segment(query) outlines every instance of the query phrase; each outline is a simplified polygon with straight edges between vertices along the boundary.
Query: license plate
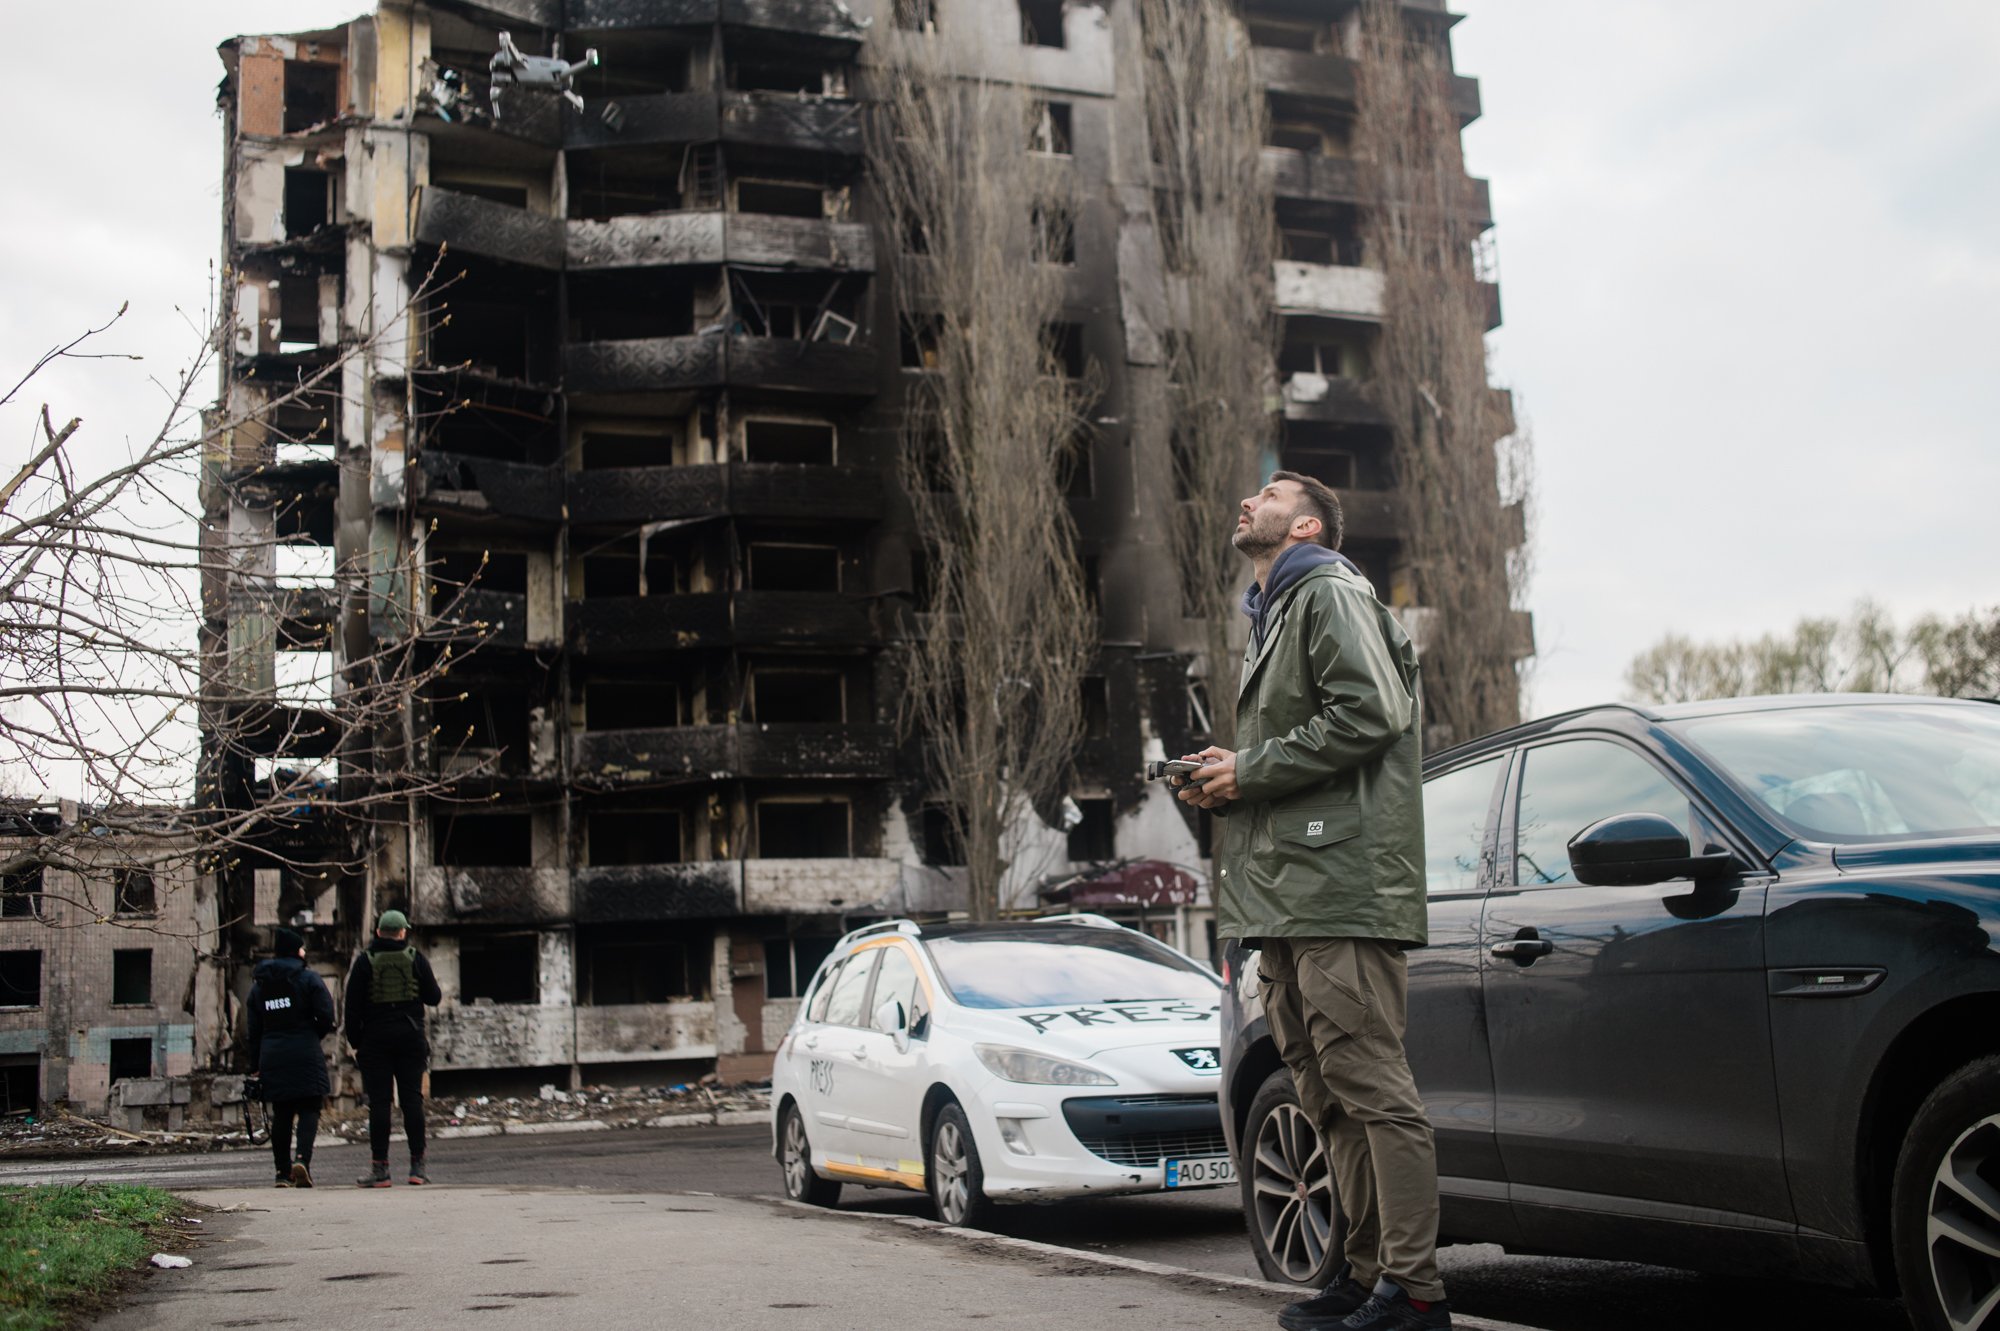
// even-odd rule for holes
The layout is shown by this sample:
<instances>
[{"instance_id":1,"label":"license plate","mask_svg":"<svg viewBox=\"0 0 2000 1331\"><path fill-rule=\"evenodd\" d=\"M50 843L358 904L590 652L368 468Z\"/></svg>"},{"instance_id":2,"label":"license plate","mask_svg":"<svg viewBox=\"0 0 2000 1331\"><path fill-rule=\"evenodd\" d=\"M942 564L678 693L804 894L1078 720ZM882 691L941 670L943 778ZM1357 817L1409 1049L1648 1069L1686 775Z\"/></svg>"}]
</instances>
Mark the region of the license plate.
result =
<instances>
[{"instance_id":1,"label":"license plate","mask_svg":"<svg viewBox=\"0 0 2000 1331\"><path fill-rule=\"evenodd\" d=\"M1227 1154L1207 1157L1172 1159L1165 1161L1165 1187L1169 1189L1211 1187L1235 1183L1237 1178L1233 1160Z\"/></svg>"}]
</instances>

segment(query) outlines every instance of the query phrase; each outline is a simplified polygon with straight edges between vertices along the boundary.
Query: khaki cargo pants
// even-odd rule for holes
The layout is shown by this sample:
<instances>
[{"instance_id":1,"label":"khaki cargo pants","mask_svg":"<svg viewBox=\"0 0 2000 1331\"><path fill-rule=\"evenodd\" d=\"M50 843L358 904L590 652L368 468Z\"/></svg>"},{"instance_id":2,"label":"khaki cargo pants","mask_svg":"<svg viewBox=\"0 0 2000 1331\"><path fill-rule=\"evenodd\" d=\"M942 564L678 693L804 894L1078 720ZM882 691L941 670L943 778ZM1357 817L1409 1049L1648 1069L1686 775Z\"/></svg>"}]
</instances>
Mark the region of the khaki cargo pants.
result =
<instances>
[{"instance_id":1,"label":"khaki cargo pants","mask_svg":"<svg viewBox=\"0 0 2000 1331\"><path fill-rule=\"evenodd\" d=\"M1439 1209L1433 1135L1402 1046L1407 1020L1407 968L1402 950L1394 943L1362 938L1266 938L1259 965L1264 1007L1278 1050L1291 1071L1303 1112L1321 1128L1330 1148L1332 1172L1348 1227L1344 1251L1354 1279L1368 1287L1385 1275L1414 1299L1432 1301L1444 1298L1436 1261Z\"/></svg>"}]
</instances>

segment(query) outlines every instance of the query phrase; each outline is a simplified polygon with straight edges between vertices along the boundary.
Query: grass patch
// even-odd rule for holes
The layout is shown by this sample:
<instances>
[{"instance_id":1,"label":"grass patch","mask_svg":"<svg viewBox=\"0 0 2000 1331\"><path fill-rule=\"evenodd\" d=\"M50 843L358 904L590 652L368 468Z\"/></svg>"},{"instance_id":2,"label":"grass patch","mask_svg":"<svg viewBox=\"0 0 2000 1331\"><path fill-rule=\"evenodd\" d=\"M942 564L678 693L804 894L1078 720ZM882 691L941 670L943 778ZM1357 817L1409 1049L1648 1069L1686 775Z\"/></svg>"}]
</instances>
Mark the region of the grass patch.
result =
<instances>
[{"instance_id":1,"label":"grass patch","mask_svg":"<svg viewBox=\"0 0 2000 1331\"><path fill-rule=\"evenodd\" d=\"M157 1188L86 1183L78 1186L0 1186L0 1331L41 1331L62 1326L75 1313L78 1304L113 1290L122 1274L137 1267L169 1237L160 1229L188 1208L178 1198Z\"/></svg>"}]
</instances>

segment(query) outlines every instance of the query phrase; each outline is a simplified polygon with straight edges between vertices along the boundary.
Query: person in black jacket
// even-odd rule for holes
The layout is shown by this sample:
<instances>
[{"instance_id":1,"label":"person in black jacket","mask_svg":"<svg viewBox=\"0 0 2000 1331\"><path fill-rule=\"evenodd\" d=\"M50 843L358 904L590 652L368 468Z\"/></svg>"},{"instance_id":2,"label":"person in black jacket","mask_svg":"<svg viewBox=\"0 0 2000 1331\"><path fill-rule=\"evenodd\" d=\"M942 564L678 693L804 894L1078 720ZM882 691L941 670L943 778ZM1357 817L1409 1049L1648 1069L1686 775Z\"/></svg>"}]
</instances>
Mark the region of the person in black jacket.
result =
<instances>
[{"instance_id":1,"label":"person in black jacket","mask_svg":"<svg viewBox=\"0 0 2000 1331\"><path fill-rule=\"evenodd\" d=\"M409 921L401 910L387 910L379 917L376 936L354 962L346 988L346 1040L354 1050L370 1107L371 1171L355 1182L362 1187L388 1187L392 1091L401 1101L411 1160L409 1184L428 1184L422 1082L428 1058L424 1008L441 1004L442 994L427 959L408 944Z\"/></svg>"},{"instance_id":2,"label":"person in black jacket","mask_svg":"<svg viewBox=\"0 0 2000 1331\"><path fill-rule=\"evenodd\" d=\"M278 1186L313 1187L310 1167L322 1101L332 1090L321 1040L335 1028L336 1013L331 995L323 979L304 962L304 939L292 929L276 929L274 955L256 966L248 1000L248 1037L250 1072L262 1079L262 1097L271 1107L271 1142ZM296 1153L292 1141L296 1124Z\"/></svg>"}]
</instances>

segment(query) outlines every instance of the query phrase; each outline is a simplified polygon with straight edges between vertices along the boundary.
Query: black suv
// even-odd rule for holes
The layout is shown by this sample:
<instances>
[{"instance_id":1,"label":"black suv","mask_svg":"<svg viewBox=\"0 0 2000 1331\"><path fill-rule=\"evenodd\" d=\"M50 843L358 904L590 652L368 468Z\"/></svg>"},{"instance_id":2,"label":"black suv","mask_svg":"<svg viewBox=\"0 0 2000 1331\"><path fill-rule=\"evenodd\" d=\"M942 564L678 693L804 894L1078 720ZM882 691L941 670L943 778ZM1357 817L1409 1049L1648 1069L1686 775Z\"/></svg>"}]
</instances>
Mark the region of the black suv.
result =
<instances>
[{"instance_id":1,"label":"black suv","mask_svg":"<svg viewBox=\"0 0 2000 1331\"><path fill-rule=\"evenodd\" d=\"M1410 952L1409 1056L1437 1136L1444 1241L1901 1290L1919 1327L2000 1331L2000 705L1854 695L1757 699L1655 708L1603 707L1541 720L1434 755L1424 768L1430 946ZM1232 943L1225 956L1223 1114L1260 1263L1270 1278L1315 1286L1339 1263L1340 1211L1320 1138L1303 1119L1260 1008L1254 951Z\"/></svg>"}]
</instances>

